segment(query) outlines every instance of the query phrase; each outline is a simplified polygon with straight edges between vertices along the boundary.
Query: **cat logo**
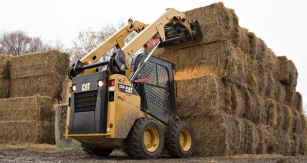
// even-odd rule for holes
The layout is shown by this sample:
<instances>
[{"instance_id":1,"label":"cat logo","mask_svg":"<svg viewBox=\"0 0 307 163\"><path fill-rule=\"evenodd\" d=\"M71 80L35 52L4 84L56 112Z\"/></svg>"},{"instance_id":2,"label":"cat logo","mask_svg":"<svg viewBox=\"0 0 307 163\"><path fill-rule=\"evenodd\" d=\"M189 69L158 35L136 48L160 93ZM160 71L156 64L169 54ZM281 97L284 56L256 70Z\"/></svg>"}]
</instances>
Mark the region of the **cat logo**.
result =
<instances>
[{"instance_id":1,"label":"cat logo","mask_svg":"<svg viewBox=\"0 0 307 163\"><path fill-rule=\"evenodd\" d=\"M132 87L130 87L126 86L126 93L132 93Z\"/></svg>"},{"instance_id":2,"label":"cat logo","mask_svg":"<svg viewBox=\"0 0 307 163\"><path fill-rule=\"evenodd\" d=\"M121 92L130 94L137 95L136 91L133 89L133 87L125 85L119 84L118 85L118 90Z\"/></svg>"},{"instance_id":3,"label":"cat logo","mask_svg":"<svg viewBox=\"0 0 307 163\"><path fill-rule=\"evenodd\" d=\"M84 83L86 84L82 84L82 91L88 91L90 88L90 83Z\"/></svg>"}]
</instances>

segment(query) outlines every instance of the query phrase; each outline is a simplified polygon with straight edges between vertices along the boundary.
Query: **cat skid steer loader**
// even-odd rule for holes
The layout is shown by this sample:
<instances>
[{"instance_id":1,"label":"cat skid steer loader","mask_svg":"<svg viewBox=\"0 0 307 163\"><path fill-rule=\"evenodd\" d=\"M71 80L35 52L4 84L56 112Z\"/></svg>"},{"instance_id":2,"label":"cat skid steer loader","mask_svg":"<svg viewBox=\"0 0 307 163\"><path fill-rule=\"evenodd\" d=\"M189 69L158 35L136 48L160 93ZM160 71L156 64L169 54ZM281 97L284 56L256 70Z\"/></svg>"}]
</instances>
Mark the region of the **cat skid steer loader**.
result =
<instances>
[{"instance_id":1,"label":"cat skid steer loader","mask_svg":"<svg viewBox=\"0 0 307 163\"><path fill-rule=\"evenodd\" d=\"M68 76L72 81L67 118L66 138L72 138L82 143L85 150L90 153L102 156L108 156L114 148L122 148L131 158L154 158L159 156L164 146L172 157L189 157L193 152L195 146L194 134L192 129L187 123L180 120L176 115L175 99L176 95L175 83L173 75L174 64L168 62L151 56L156 48L178 43L202 38L202 34L197 20L187 21L184 14L172 8L170 8L160 17L150 25L146 25L138 21L128 20L128 24L94 50L90 53L80 60L74 61L68 71ZM112 53L110 60L101 62L95 62L115 46L117 48ZM124 38L134 30L139 34L125 46ZM153 47L149 54L134 54L143 46L147 48ZM96 68L100 66L106 66L105 70L100 71Z\"/></svg>"}]
</instances>

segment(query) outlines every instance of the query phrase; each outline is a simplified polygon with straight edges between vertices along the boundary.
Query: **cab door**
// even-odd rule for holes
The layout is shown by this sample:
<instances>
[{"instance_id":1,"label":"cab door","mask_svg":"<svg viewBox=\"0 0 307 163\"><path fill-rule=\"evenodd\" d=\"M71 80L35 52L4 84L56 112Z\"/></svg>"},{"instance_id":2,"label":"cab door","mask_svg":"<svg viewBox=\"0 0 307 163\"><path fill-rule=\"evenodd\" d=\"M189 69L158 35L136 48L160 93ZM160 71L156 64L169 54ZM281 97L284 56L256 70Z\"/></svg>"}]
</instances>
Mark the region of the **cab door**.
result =
<instances>
[{"instance_id":1,"label":"cab door","mask_svg":"<svg viewBox=\"0 0 307 163\"><path fill-rule=\"evenodd\" d=\"M143 102L145 102L145 106L143 103L143 109L148 110L150 115L167 124L171 123L174 116L176 116L175 104L174 87L173 70L174 64L152 57L146 64L140 74L139 78L151 78L151 82L142 83L143 97ZM144 55L142 59L146 59L146 55Z\"/></svg>"}]
</instances>

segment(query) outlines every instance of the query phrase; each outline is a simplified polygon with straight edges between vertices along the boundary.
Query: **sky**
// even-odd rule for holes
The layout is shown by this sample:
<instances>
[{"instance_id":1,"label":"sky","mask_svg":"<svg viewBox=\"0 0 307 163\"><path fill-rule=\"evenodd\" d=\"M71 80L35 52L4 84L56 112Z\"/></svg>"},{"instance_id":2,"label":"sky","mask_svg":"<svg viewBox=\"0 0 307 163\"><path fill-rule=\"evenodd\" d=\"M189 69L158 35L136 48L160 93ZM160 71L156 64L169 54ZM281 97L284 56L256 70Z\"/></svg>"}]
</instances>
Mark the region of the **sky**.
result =
<instances>
[{"instance_id":1,"label":"sky","mask_svg":"<svg viewBox=\"0 0 307 163\"><path fill-rule=\"evenodd\" d=\"M140 0L134 0L130 1L124 0L51 0L0 0L0 32L16 30L22 30L28 33L29 36L40 36L47 41L52 41L61 40L65 45L70 46L73 40L77 38L79 32L83 29L91 28L94 30L98 30L107 24L111 24L115 25L121 22L125 22L130 18L148 24L152 22L162 14L164 13L166 8L174 8L180 11L185 11L222 1L226 7L234 9L239 19L239 25L246 28L255 33L257 37L262 38L269 47L279 56L285 55L288 59L293 60L298 70L299 75L298 80L297 91L301 92L306 107L307 105L307 83L307 71L305 71L307 60L307 43L305 38L307 38L307 0L208 0L156 0L152 1Z\"/></svg>"}]
</instances>

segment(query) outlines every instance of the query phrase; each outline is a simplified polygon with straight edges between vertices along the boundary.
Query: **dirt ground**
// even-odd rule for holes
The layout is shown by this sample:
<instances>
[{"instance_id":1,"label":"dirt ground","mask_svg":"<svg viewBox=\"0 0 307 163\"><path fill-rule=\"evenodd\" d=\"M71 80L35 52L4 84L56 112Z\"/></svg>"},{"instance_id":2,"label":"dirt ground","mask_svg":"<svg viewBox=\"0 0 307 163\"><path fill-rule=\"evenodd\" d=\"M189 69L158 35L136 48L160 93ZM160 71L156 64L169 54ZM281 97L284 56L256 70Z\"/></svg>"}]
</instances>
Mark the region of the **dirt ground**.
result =
<instances>
[{"instance_id":1,"label":"dirt ground","mask_svg":"<svg viewBox=\"0 0 307 163\"><path fill-rule=\"evenodd\" d=\"M72 162L76 163L81 162L97 162L101 163L108 162L131 162L154 163L169 162L173 163L182 162L188 162L190 163L199 162L222 163L220 162L235 163L258 162L280 163L297 162L307 162L307 157L301 156L293 157L289 157L277 155L241 155L225 157L194 157L182 159L174 159L168 156L162 156L156 159L144 160L137 160L128 158L123 152L115 150L109 157L98 157L90 156L81 150L57 150L55 145L40 144L32 145L34 144L12 145L5 145L1 144L0 147L0 162Z\"/></svg>"}]
</instances>

